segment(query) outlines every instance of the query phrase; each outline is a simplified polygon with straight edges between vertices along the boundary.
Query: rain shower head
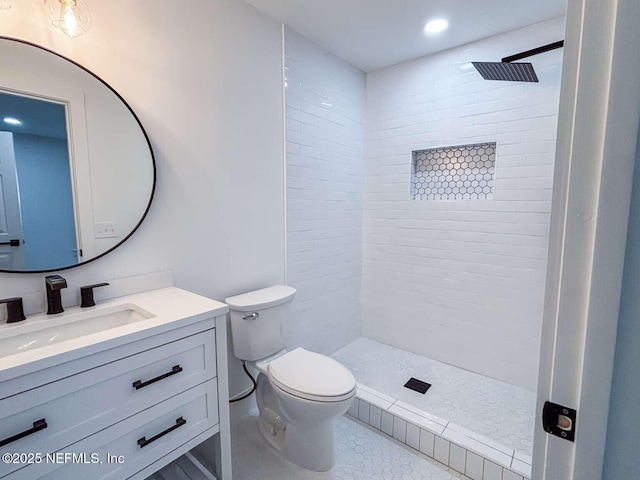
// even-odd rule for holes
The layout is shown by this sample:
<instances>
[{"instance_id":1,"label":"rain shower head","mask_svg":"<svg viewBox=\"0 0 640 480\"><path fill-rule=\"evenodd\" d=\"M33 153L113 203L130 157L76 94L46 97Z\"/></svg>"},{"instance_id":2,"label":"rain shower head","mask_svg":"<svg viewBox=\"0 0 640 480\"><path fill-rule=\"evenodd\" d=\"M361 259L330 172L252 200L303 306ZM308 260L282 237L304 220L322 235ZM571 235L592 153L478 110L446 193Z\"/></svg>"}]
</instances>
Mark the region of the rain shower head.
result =
<instances>
[{"instance_id":1,"label":"rain shower head","mask_svg":"<svg viewBox=\"0 0 640 480\"><path fill-rule=\"evenodd\" d=\"M539 80L531 63L512 63L518 60L563 47L565 41L560 41L517 54L503 58L501 62L472 62L473 65L485 80L513 81L522 82L538 82Z\"/></svg>"},{"instance_id":2,"label":"rain shower head","mask_svg":"<svg viewBox=\"0 0 640 480\"><path fill-rule=\"evenodd\" d=\"M485 80L511 81L524 82L540 82L531 63L488 62L472 62L473 65Z\"/></svg>"}]
</instances>

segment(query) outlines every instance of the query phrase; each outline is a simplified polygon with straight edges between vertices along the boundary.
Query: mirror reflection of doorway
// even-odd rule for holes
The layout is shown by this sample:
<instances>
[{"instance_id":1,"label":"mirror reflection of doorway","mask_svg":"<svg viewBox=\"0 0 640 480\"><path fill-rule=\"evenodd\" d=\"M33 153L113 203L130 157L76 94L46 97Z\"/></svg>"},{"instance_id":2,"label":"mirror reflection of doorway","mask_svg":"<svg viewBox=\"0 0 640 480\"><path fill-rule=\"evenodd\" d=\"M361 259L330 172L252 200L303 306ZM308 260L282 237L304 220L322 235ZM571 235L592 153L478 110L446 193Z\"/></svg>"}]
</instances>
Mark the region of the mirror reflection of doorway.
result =
<instances>
[{"instance_id":1,"label":"mirror reflection of doorway","mask_svg":"<svg viewBox=\"0 0 640 480\"><path fill-rule=\"evenodd\" d=\"M66 109L64 105L46 100L0 92L0 134L0 152L5 152L5 159L12 150L15 161L14 180L17 184L19 224L22 231L18 246L14 240L13 245L0 245L0 262L8 262L12 265L21 264L20 270L42 270L50 268L52 257L60 264L76 264L78 257L67 130ZM16 203L8 195L12 188L4 188L2 202L5 206L5 217L11 216L11 209L6 208ZM11 181L11 174L7 167L2 179L4 184ZM14 232L7 232L11 237Z\"/></svg>"}]
</instances>

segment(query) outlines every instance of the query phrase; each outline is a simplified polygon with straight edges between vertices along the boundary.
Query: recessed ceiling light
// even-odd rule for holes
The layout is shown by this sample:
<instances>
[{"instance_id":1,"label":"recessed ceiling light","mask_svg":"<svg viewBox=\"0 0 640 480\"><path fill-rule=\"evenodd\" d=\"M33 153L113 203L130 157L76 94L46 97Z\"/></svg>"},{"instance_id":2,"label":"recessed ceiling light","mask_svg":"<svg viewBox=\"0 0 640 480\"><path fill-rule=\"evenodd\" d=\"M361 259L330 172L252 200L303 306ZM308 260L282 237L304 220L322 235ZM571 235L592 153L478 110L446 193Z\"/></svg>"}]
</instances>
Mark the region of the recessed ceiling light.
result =
<instances>
[{"instance_id":1,"label":"recessed ceiling light","mask_svg":"<svg viewBox=\"0 0 640 480\"><path fill-rule=\"evenodd\" d=\"M8 124L13 125L21 125L22 123L23 122L13 117L4 117L3 121Z\"/></svg>"},{"instance_id":2,"label":"recessed ceiling light","mask_svg":"<svg viewBox=\"0 0 640 480\"><path fill-rule=\"evenodd\" d=\"M430 21L425 24L424 28L424 32L428 34L432 34L439 33L447 29L449 25L448 20L440 18L436 19Z\"/></svg>"}]
</instances>

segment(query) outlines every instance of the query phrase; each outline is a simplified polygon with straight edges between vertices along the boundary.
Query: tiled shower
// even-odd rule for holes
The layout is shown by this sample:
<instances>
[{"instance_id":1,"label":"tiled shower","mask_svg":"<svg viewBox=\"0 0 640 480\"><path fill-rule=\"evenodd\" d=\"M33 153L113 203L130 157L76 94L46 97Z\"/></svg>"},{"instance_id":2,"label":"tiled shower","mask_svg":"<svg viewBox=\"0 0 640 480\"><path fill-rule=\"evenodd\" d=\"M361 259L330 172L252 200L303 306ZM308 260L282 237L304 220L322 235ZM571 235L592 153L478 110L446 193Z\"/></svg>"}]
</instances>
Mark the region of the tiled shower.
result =
<instances>
[{"instance_id":1,"label":"tiled shower","mask_svg":"<svg viewBox=\"0 0 640 480\"><path fill-rule=\"evenodd\" d=\"M468 62L495 59L564 37L564 18L559 18L368 74L363 207L363 263L362 332L363 336L533 390L537 380L558 107L562 53L561 49L535 57L540 84L484 81ZM486 142L496 143L494 186L491 199L415 200L410 197L411 151Z\"/></svg>"},{"instance_id":2,"label":"tiled shower","mask_svg":"<svg viewBox=\"0 0 640 480\"><path fill-rule=\"evenodd\" d=\"M518 434L496 433L490 420L461 425L491 442L502 440L510 459L495 462L507 471L518 456L529 460L538 366L562 59L562 49L536 56L535 67L541 83L485 82L469 62L490 61L564 38L563 16L439 53L365 74L288 29L285 36L288 282L299 291L292 328L294 343L329 355L341 349L336 358L351 367L364 389L376 382L385 389L412 369L401 367L376 380L357 365L377 364L357 354L363 342L370 342L385 365L393 365L392 356L418 355L416 362L429 377L430 361L458 368L461 389L465 389L465 374L474 371L485 390L493 385L501 407L521 416ZM476 411L472 394L448 417L440 404L438 416L448 421L464 410ZM399 401L404 393L378 391ZM434 388L447 377L433 374ZM518 405L508 403L511 397L520 399Z\"/></svg>"}]
</instances>

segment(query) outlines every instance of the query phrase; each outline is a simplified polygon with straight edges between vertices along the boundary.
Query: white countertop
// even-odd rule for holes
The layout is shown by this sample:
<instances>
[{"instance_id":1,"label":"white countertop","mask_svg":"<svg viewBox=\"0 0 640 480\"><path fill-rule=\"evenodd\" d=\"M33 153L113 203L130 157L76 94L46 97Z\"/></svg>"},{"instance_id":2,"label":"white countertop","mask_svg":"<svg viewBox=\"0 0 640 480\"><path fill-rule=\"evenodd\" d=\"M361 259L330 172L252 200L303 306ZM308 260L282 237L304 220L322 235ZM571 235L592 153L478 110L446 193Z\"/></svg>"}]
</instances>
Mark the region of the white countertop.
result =
<instances>
[{"instance_id":1,"label":"white countertop","mask_svg":"<svg viewBox=\"0 0 640 480\"><path fill-rule=\"evenodd\" d=\"M179 327L199 322L228 312L228 305L175 287L169 287L147 292L124 296L98 303L93 307L85 308L75 307L67 308L64 313L53 315L40 314L29 316L25 321L8 324L0 324L0 339L29 332L40 328L45 325L55 325L56 321L60 322L71 315L83 312L89 312L122 305L134 305L154 315L150 318L27 351L0 358L0 382L81 357L93 354L147 337L163 333Z\"/></svg>"}]
</instances>

